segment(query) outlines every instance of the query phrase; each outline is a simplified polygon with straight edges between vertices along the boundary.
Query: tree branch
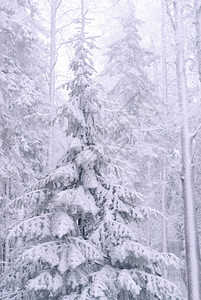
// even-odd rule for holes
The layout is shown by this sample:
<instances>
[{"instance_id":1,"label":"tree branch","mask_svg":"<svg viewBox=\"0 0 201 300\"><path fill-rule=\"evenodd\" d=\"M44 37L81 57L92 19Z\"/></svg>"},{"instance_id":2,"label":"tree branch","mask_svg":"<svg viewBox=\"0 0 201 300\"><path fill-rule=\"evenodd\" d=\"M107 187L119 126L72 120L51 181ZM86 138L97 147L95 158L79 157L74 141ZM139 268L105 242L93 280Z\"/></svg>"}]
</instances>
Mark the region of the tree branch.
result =
<instances>
[{"instance_id":1,"label":"tree branch","mask_svg":"<svg viewBox=\"0 0 201 300\"><path fill-rule=\"evenodd\" d=\"M169 17L171 23L174 30L176 30L175 21L174 23L173 17L170 10L168 5L167 0L165 0L165 2L167 14Z\"/></svg>"},{"instance_id":2,"label":"tree branch","mask_svg":"<svg viewBox=\"0 0 201 300\"><path fill-rule=\"evenodd\" d=\"M201 122L198 127L191 135L191 141L196 137L198 133L201 128Z\"/></svg>"}]
</instances>

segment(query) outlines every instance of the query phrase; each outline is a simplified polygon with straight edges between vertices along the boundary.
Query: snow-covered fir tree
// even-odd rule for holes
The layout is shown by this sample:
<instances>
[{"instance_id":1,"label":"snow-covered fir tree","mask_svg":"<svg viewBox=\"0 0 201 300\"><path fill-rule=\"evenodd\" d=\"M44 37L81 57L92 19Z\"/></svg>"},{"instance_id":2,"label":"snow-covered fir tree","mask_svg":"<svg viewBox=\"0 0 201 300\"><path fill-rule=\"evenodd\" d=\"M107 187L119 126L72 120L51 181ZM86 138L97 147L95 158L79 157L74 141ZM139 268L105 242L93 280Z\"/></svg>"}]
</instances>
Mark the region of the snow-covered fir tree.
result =
<instances>
[{"instance_id":1,"label":"snow-covered fir tree","mask_svg":"<svg viewBox=\"0 0 201 300\"><path fill-rule=\"evenodd\" d=\"M149 248L137 234L135 227L136 223L159 213L141 205L142 196L134 190L130 190L119 184L110 173L109 159L104 155L104 150L101 143L101 137L100 102L97 96L98 87L92 78L94 69L90 51L94 48L94 38L86 35L85 26L88 21L82 0L81 5L81 18L76 21L80 28L74 40L75 56L71 64L71 69L74 73L74 78L69 84L69 99L64 110L64 114L68 117L67 137L69 145L67 153L55 170L34 186L28 189L24 195L14 200L9 206L10 211L17 217L18 223L7 231L7 240L8 258L5 272L1 281L1 299L37 299L88 300L165 299L179 299L179 292L175 285L161 277L161 269L163 265L172 265L176 267L179 262L173 254L159 253Z\"/></svg>"},{"instance_id":2,"label":"snow-covered fir tree","mask_svg":"<svg viewBox=\"0 0 201 300\"><path fill-rule=\"evenodd\" d=\"M22 193L23 189L31 182L35 181L42 176L46 163L47 126L44 125L45 112L48 112L47 102L48 98L48 89L45 83L46 63L46 46L42 43L38 35L43 33L39 24L38 11L33 1L10 1L2 0L0 3L0 62L1 64L0 73L0 158L1 165L0 172L0 209L1 213L0 218L0 261L1 259L0 270L4 265L5 255L5 246L3 233L8 223L9 227L13 221L7 213L6 207L11 200Z\"/></svg>"},{"instance_id":3,"label":"snow-covered fir tree","mask_svg":"<svg viewBox=\"0 0 201 300\"><path fill-rule=\"evenodd\" d=\"M135 15L135 10L131 1L120 1L116 6L116 13L118 17L117 29L113 30L120 32L115 38L111 37L112 43L109 42L108 48L106 51L107 62L101 76L108 93L108 97L111 102L107 103L107 117L110 121L107 122L107 130L113 136L114 144L110 147L112 151L111 155L119 166L120 172L125 174L125 163L127 166L126 170L133 174L131 184L137 188L142 190L148 188L142 185L147 181L148 166L149 162L155 159L159 148L157 144L158 114L158 99L154 89L154 83L149 79L148 72L153 61L153 54L149 51L141 46L140 42L141 40L138 30L140 22Z\"/></svg>"},{"instance_id":4,"label":"snow-covered fir tree","mask_svg":"<svg viewBox=\"0 0 201 300\"><path fill-rule=\"evenodd\" d=\"M1 95L0 104L2 116L0 127L0 138L1 150L0 154L2 163L0 174L1 181L0 190L1 195L5 194L9 197L14 197L22 192L22 188L34 178L39 178L44 166L45 158L45 130L41 120L42 116L48 109L45 108L48 98L48 89L45 83L45 77L46 67L45 60L46 58L45 47L38 36L39 31L39 26L36 14L37 9L32 1L8 1L2 0L0 3L0 20L0 48L1 52L0 57L1 66L0 79L0 85Z\"/></svg>"}]
</instances>

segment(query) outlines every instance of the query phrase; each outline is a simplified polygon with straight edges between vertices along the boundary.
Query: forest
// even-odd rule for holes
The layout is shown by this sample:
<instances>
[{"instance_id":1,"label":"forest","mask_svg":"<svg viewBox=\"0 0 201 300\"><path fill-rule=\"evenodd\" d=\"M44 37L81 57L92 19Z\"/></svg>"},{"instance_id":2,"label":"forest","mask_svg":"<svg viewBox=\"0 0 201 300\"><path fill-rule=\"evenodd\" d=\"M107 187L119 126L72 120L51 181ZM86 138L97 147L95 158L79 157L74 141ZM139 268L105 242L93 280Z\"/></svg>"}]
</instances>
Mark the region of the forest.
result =
<instances>
[{"instance_id":1,"label":"forest","mask_svg":"<svg viewBox=\"0 0 201 300\"><path fill-rule=\"evenodd\" d=\"M0 0L0 300L190 300L201 300L201 45L201 0Z\"/></svg>"}]
</instances>

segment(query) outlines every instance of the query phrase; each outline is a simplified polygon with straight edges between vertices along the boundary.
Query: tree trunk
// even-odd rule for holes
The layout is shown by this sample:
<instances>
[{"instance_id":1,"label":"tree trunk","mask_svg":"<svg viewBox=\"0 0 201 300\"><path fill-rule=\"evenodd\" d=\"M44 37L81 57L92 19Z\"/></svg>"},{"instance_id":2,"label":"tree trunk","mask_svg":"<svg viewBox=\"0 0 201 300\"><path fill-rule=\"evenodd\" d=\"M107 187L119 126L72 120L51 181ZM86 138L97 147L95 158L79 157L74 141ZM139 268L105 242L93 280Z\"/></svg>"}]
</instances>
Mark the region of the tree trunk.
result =
<instances>
[{"instance_id":1,"label":"tree trunk","mask_svg":"<svg viewBox=\"0 0 201 300\"><path fill-rule=\"evenodd\" d=\"M195 18L196 36L196 44L197 52L198 68L199 80L201 83L201 0L195 0L194 7L195 5Z\"/></svg>"},{"instance_id":2,"label":"tree trunk","mask_svg":"<svg viewBox=\"0 0 201 300\"><path fill-rule=\"evenodd\" d=\"M164 132L165 134L164 139L166 140L167 124L166 126L167 120L167 103L168 101L167 96L168 98L167 90L168 92L167 85L167 61L166 57L167 57L165 33L165 9L164 0L161 0L161 20L162 24L161 26L162 48L162 74L163 78L162 87L162 91L164 107ZM166 209L166 190L167 168L166 170L167 161L165 158L163 162L162 160L162 174L161 178L162 186L162 198L161 200L163 217L162 232L162 251L167 254L167 229L166 214L167 216ZM164 275L167 275L167 270L164 270ZM165 143L166 148L165 151L167 149L166 141Z\"/></svg>"},{"instance_id":3,"label":"tree trunk","mask_svg":"<svg viewBox=\"0 0 201 300\"><path fill-rule=\"evenodd\" d=\"M56 22L57 0L51 0L51 35L50 56L50 92L51 112L52 115L51 120L51 133L50 140L49 159L49 169L52 169L54 164L54 128L55 108L55 75L56 55Z\"/></svg>"},{"instance_id":4,"label":"tree trunk","mask_svg":"<svg viewBox=\"0 0 201 300\"><path fill-rule=\"evenodd\" d=\"M157 98L158 96L158 66L157 59L155 56L154 63L154 79L155 91ZM151 41L152 47L152 51L155 55L156 52L155 45L153 41L153 40Z\"/></svg>"},{"instance_id":5,"label":"tree trunk","mask_svg":"<svg viewBox=\"0 0 201 300\"><path fill-rule=\"evenodd\" d=\"M166 166L164 165L163 167L161 179L162 186L161 189L161 198L162 208L163 218L162 235L162 250L165 254L166 253L168 252L167 247L167 231L166 212Z\"/></svg>"},{"instance_id":6,"label":"tree trunk","mask_svg":"<svg viewBox=\"0 0 201 300\"><path fill-rule=\"evenodd\" d=\"M183 184L183 190L185 226L186 257L187 266L188 288L188 300L200 300L199 278L198 263L199 265L198 254L197 232L196 223L196 217L194 196L193 189L192 151L192 135L190 131L189 124L189 117L188 113L189 109L187 94L187 86L185 66L184 48L183 31L182 8L182 0L176 0L175 3L175 17L176 25L175 29L176 39L176 65L178 88L178 93L181 106L182 132L181 131L182 147L182 156L183 172L182 176Z\"/></svg>"}]
</instances>

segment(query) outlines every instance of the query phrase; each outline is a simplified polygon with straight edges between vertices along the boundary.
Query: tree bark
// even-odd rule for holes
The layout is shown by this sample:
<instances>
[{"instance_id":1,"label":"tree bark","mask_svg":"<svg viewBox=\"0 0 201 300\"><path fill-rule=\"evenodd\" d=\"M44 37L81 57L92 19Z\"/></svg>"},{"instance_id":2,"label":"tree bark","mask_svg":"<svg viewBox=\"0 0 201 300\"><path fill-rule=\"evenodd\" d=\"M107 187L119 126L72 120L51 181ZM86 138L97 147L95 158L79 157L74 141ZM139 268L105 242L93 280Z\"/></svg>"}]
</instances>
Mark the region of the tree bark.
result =
<instances>
[{"instance_id":1,"label":"tree bark","mask_svg":"<svg viewBox=\"0 0 201 300\"><path fill-rule=\"evenodd\" d=\"M199 80L201 83L201 0L195 0L194 4L195 10L195 18L196 36L196 42L197 54L198 68Z\"/></svg>"},{"instance_id":2,"label":"tree bark","mask_svg":"<svg viewBox=\"0 0 201 300\"><path fill-rule=\"evenodd\" d=\"M57 0L51 0L51 35L50 56L50 93L51 113L52 117L51 118L51 134L50 139L49 160L49 169L52 169L54 164L54 141L54 128L55 108L55 75L56 55L56 18L57 4Z\"/></svg>"},{"instance_id":3,"label":"tree bark","mask_svg":"<svg viewBox=\"0 0 201 300\"><path fill-rule=\"evenodd\" d=\"M162 207L163 218L162 235L162 250L165 254L166 253L168 252L167 245L167 230L166 213L167 215L166 208L166 184L167 180L166 172L166 168L165 163L163 167L161 179L162 185L161 191L162 191L161 199Z\"/></svg>"},{"instance_id":4,"label":"tree bark","mask_svg":"<svg viewBox=\"0 0 201 300\"><path fill-rule=\"evenodd\" d=\"M161 21L162 25L161 26L162 48L162 74L163 78L162 87L162 91L164 107L164 127L165 138L166 140L167 125L166 127L167 119L167 112L168 92L167 83L168 79L167 74L167 58L166 60L167 54L165 32L165 7L164 0L161 0ZM162 229L162 251L166 253L167 253L167 230L166 213L167 215L166 208L166 192L167 170L167 161L166 157L162 163L162 174L161 178L162 182L162 197L161 201L162 205L163 220ZM164 275L167 275L167 270L164 270ZM167 144L165 139L165 147L167 150Z\"/></svg>"},{"instance_id":5,"label":"tree bark","mask_svg":"<svg viewBox=\"0 0 201 300\"><path fill-rule=\"evenodd\" d=\"M174 2L175 6L175 21L176 55L176 65L178 89L178 93L181 106L181 110L182 130L181 134L182 146L182 163L183 171L182 178L183 184L184 214L185 232L186 254L187 271L188 287L188 300L200 300L199 273L198 266L199 262L198 257L197 229L196 222L196 216L194 196L193 178L192 159L192 135L190 131L189 124L189 117L188 113L189 109L187 91L187 84L185 67L184 46L183 29L182 8L183 10L182 0L178 0Z\"/></svg>"}]
</instances>

